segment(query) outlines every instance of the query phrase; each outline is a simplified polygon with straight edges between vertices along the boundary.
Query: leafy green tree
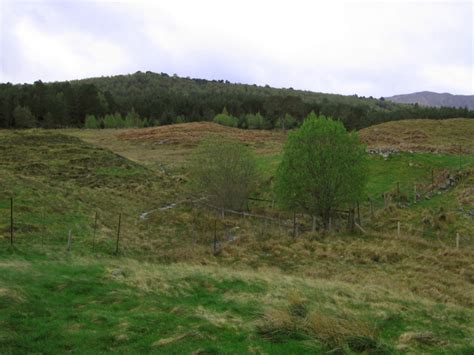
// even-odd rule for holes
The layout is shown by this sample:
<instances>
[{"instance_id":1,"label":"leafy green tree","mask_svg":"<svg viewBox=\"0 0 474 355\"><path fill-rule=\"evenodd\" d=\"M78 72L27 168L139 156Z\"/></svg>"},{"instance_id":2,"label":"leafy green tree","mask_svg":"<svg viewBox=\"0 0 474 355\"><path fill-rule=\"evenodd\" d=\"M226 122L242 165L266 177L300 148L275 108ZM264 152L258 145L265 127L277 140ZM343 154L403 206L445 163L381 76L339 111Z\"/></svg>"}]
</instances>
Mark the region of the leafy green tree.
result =
<instances>
[{"instance_id":1,"label":"leafy green tree","mask_svg":"<svg viewBox=\"0 0 474 355\"><path fill-rule=\"evenodd\" d=\"M258 112L257 114L248 114L245 116L246 124L247 128L252 129L270 129L272 125L271 126L271 122L270 122Z\"/></svg>"},{"instance_id":2,"label":"leafy green tree","mask_svg":"<svg viewBox=\"0 0 474 355\"><path fill-rule=\"evenodd\" d=\"M289 210L303 212L313 216L321 216L324 227L328 228L330 220L336 210L345 206L349 206L362 198L367 179L366 153L365 148L360 142L357 133L348 133L341 122L333 120L324 116L317 116L312 112L297 131L291 132L285 145L282 160L277 170L275 188L280 203Z\"/></svg>"},{"instance_id":3,"label":"leafy green tree","mask_svg":"<svg viewBox=\"0 0 474 355\"><path fill-rule=\"evenodd\" d=\"M103 122L104 128L117 128L117 123L116 116L112 114L109 114L104 117Z\"/></svg>"},{"instance_id":4,"label":"leafy green tree","mask_svg":"<svg viewBox=\"0 0 474 355\"><path fill-rule=\"evenodd\" d=\"M239 118L230 115L227 110L225 106L221 114L216 115L214 119L214 122L219 124L231 127L238 127L239 122Z\"/></svg>"},{"instance_id":5,"label":"leafy green tree","mask_svg":"<svg viewBox=\"0 0 474 355\"><path fill-rule=\"evenodd\" d=\"M32 128L36 126L36 120L35 118L28 107L18 106L14 109L13 114L13 115L15 122L15 127L20 128Z\"/></svg>"},{"instance_id":6,"label":"leafy green tree","mask_svg":"<svg viewBox=\"0 0 474 355\"><path fill-rule=\"evenodd\" d=\"M100 123L98 119L93 115L87 115L85 119L85 128L90 129L95 129L100 128Z\"/></svg>"},{"instance_id":7,"label":"leafy green tree","mask_svg":"<svg viewBox=\"0 0 474 355\"><path fill-rule=\"evenodd\" d=\"M189 163L191 183L193 190L206 196L208 202L221 209L223 214L225 209L241 210L244 206L251 192L256 188L258 181L257 161L252 151L247 147L240 143L215 136L213 136L204 140L199 146L196 152L190 159Z\"/></svg>"},{"instance_id":8,"label":"leafy green tree","mask_svg":"<svg viewBox=\"0 0 474 355\"><path fill-rule=\"evenodd\" d=\"M296 119L292 116L290 114L286 113L284 117L281 117L277 120L275 128L276 127L281 128L283 131L296 127L297 123Z\"/></svg>"},{"instance_id":9,"label":"leafy green tree","mask_svg":"<svg viewBox=\"0 0 474 355\"><path fill-rule=\"evenodd\" d=\"M178 115L176 118L175 123L179 124L186 123L186 117L185 119L184 115Z\"/></svg>"},{"instance_id":10,"label":"leafy green tree","mask_svg":"<svg viewBox=\"0 0 474 355\"><path fill-rule=\"evenodd\" d=\"M135 110L133 107L132 110L128 112L124 120L124 127L129 128L133 127L137 127L139 128L144 127L144 123L140 116Z\"/></svg>"}]
</instances>

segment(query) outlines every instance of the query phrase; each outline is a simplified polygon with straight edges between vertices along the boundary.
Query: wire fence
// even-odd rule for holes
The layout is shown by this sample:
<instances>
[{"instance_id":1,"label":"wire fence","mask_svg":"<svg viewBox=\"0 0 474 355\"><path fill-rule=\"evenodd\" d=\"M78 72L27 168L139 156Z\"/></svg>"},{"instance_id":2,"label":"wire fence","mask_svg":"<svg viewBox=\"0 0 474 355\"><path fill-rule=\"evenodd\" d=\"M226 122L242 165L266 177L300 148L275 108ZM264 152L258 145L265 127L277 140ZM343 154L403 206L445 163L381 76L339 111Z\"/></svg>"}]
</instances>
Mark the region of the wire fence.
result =
<instances>
[{"instance_id":1,"label":"wire fence","mask_svg":"<svg viewBox=\"0 0 474 355\"><path fill-rule=\"evenodd\" d=\"M144 212L138 215L131 215L120 213L114 216L102 216L93 210L90 216L85 216L72 210L62 213L61 220L53 220L45 208L34 209L25 207L21 202L17 205L13 197L6 201L0 202L0 226L4 239L4 244L13 247L27 246L32 244L54 246L72 251L77 241L91 250L117 254L130 249L128 236L132 234L143 239L150 238L153 232L150 219L153 214L163 214L178 208L186 208L191 211L215 211L214 215L207 218L208 224L198 232L196 220L184 227L186 233L194 235L194 240L200 240L211 245L214 251L226 241L232 241L232 230L244 221L253 229L253 233L262 237L278 234L296 238L302 234L322 229L322 222L317 218L299 213L290 213L276 209L274 199L250 198L246 211L224 209L211 205L205 198L185 199ZM407 208L449 190L458 184L469 175L469 171L452 171L444 170L436 174L433 169L429 180L409 186L396 182L391 190L377 196L370 197L346 210L337 210L333 215L328 228L336 232L357 230L366 234L366 223L374 230L372 222L378 213L394 205L398 208ZM395 218L390 220L389 225L385 224L385 228L400 235L405 222ZM459 248L460 239L468 240L471 236L460 236L458 232L451 231L456 237L456 244ZM236 219L236 223L228 223L221 218L223 213L227 219ZM466 210L465 215L473 217L474 211ZM49 225L54 225L53 232ZM179 238L178 225L176 234Z\"/></svg>"}]
</instances>

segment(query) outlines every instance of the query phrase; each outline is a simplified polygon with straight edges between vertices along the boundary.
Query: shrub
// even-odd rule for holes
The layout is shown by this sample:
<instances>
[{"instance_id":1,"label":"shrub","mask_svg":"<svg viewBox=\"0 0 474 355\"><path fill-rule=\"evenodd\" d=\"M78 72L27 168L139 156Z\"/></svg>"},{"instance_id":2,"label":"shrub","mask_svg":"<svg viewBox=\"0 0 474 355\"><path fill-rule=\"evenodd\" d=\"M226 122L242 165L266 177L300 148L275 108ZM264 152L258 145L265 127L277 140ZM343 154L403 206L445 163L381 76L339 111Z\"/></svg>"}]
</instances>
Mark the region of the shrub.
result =
<instances>
[{"instance_id":1,"label":"shrub","mask_svg":"<svg viewBox=\"0 0 474 355\"><path fill-rule=\"evenodd\" d=\"M191 157L189 162L191 182L191 187L197 192L205 195L209 203L223 210L227 209L240 210L244 205L249 195L256 187L258 179L256 158L253 153L248 147L236 142L217 137L210 137L203 141L198 148L195 154Z\"/></svg>"}]
</instances>

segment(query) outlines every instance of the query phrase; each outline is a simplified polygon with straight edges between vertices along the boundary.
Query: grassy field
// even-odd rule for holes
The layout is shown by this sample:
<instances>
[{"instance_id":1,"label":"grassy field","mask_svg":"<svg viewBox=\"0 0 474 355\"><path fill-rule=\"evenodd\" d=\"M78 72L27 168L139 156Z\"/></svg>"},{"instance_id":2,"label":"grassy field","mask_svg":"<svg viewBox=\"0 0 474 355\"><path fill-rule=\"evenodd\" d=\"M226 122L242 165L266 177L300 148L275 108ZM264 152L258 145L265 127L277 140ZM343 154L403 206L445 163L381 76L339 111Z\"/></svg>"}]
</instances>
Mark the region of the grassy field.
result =
<instances>
[{"instance_id":1,"label":"grassy field","mask_svg":"<svg viewBox=\"0 0 474 355\"><path fill-rule=\"evenodd\" d=\"M397 121L392 121L366 128L361 131L361 139L371 147L394 147L404 151L426 152L464 154L474 154L474 143L472 137L474 137L474 121L471 119L463 119L438 120L428 120L424 119Z\"/></svg>"},{"instance_id":2,"label":"grassy field","mask_svg":"<svg viewBox=\"0 0 474 355\"><path fill-rule=\"evenodd\" d=\"M203 137L210 133L226 134L251 146L258 153L263 179L257 196L271 199L271 180L286 136L278 132L242 131L204 123L132 130L64 130L0 131L0 231L0 353L121 352L184 353L282 353L413 353L466 354L474 351L474 265L474 219L474 158L471 153L460 156L440 148L438 153L404 151L387 158L371 156L368 195L373 199L371 211L369 202L361 203L361 217L365 233L347 233L345 219L335 220L332 233L310 233L311 218L298 215L298 237L293 239L291 217L269 203L251 203L251 212L281 219L281 224L229 215L222 219L211 210L187 203L185 160ZM14 247L10 247L10 197L14 197ZM456 139L463 139L457 126L466 122L453 119L446 135L456 132ZM448 174L457 176L455 186L438 190ZM119 250L116 255L118 215L122 214ZM216 221L219 252L213 252L214 222ZM431 122L416 128L432 136ZM73 236L72 251L66 251L69 230ZM413 184L421 195L414 204ZM455 234L460 233L460 249L456 249ZM382 193L390 194L390 200L383 202ZM435 184L431 187L431 171L434 170ZM99 219L95 233L95 213ZM397 181L401 188L398 202ZM443 136L437 143L450 140ZM401 220L401 234L396 232Z\"/></svg>"}]
</instances>

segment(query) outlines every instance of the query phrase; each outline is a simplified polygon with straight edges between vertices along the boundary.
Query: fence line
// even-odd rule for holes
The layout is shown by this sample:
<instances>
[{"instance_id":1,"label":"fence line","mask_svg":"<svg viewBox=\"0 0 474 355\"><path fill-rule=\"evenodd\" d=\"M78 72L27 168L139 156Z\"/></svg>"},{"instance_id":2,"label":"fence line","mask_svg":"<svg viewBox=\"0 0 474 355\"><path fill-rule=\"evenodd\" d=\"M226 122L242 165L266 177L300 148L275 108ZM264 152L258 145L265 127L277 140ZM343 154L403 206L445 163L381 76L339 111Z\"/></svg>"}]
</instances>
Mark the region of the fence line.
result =
<instances>
[{"instance_id":1,"label":"fence line","mask_svg":"<svg viewBox=\"0 0 474 355\"><path fill-rule=\"evenodd\" d=\"M292 217L287 216L282 218L279 211L278 216L227 209L223 209L206 202L206 197L195 199L185 199L143 213L138 216L136 222L147 219L150 214L159 211L164 212L180 205L187 204L193 206L203 206L211 210L222 211L228 214L262 221L261 230L262 235L266 234L268 224L277 226L284 229L295 239L299 232L304 232L316 229L314 217L294 213ZM414 196L413 203L419 202L421 198L431 198L436 191L445 191L455 187L462 179L469 175L469 170L455 172L448 170L444 170L436 176L432 168L431 173L428 177L429 182L415 183L413 192ZM347 217L349 229L355 227L365 234L369 233L362 226L361 208L365 206L358 203L354 207L347 210L336 210L335 214L342 222ZM10 197L9 202L10 207L9 244L13 247L15 243L15 230L19 235L24 234L22 218L16 216L14 198ZM399 182L395 182L395 193L391 190L382 194L386 208L392 197L396 196L400 208L403 185ZM94 213L92 233L92 250L95 251L97 246L97 235L100 222L98 212ZM115 244L115 254L119 254L122 218L122 212L118 217L118 223ZM367 215L374 219L376 209L374 205L375 198L368 196ZM69 230L67 237L67 251L72 249L73 240L76 236L71 229L66 227L65 231ZM401 223L399 219L394 227L398 236L401 234L400 227ZM214 244L217 245L217 222L214 224ZM459 249L460 239L459 232L455 238L455 247ZM251 198L255 201L273 203L273 200ZM44 246L44 232L41 232L41 245ZM195 220L193 218L193 235L196 233L194 229ZM107 245L113 241L106 240ZM330 225L336 222L331 219ZM408 202L406 206L412 205ZM439 183L440 179L444 180Z\"/></svg>"}]
</instances>

